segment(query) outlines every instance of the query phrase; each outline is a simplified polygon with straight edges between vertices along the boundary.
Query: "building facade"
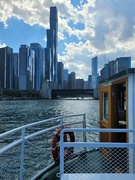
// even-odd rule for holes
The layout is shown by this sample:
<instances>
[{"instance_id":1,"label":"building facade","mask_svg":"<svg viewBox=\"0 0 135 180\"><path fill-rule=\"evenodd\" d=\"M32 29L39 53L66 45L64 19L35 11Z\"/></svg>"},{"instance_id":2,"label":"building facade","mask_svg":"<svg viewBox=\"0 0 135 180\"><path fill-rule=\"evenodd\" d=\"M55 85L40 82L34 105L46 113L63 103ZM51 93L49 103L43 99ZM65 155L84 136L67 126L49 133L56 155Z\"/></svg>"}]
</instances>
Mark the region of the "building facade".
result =
<instances>
[{"instance_id":1,"label":"building facade","mask_svg":"<svg viewBox=\"0 0 135 180\"><path fill-rule=\"evenodd\" d=\"M31 42L30 47L35 53L35 88L36 90L40 90L42 88L43 72L43 51L44 53L43 49L39 43L32 43Z\"/></svg>"},{"instance_id":2,"label":"building facade","mask_svg":"<svg viewBox=\"0 0 135 180\"><path fill-rule=\"evenodd\" d=\"M57 58L58 51L58 14L57 7L53 6L55 7L50 7L50 29L47 30L47 46L45 51L46 53L45 58L46 56L46 75L47 73L46 77L46 80L50 80L48 81L56 83L58 82L57 69L58 56Z\"/></svg>"},{"instance_id":3,"label":"building facade","mask_svg":"<svg viewBox=\"0 0 135 180\"><path fill-rule=\"evenodd\" d=\"M20 90L24 90L35 89L35 53L29 46L25 45L21 45L19 49L19 88Z\"/></svg>"},{"instance_id":4,"label":"building facade","mask_svg":"<svg viewBox=\"0 0 135 180\"><path fill-rule=\"evenodd\" d=\"M64 89L68 89L68 69L64 69L63 72L64 70Z\"/></svg>"},{"instance_id":5,"label":"building facade","mask_svg":"<svg viewBox=\"0 0 135 180\"><path fill-rule=\"evenodd\" d=\"M92 59L92 88L95 89L97 84L98 70L98 57L97 56L93 58Z\"/></svg>"},{"instance_id":6,"label":"building facade","mask_svg":"<svg viewBox=\"0 0 135 180\"><path fill-rule=\"evenodd\" d=\"M75 72L70 72L72 73L68 74L68 88L71 89L76 89L76 76Z\"/></svg>"},{"instance_id":7,"label":"building facade","mask_svg":"<svg viewBox=\"0 0 135 180\"><path fill-rule=\"evenodd\" d=\"M87 84L88 82L87 88L90 89L92 88L92 75L88 75L88 79Z\"/></svg>"},{"instance_id":8,"label":"building facade","mask_svg":"<svg viewBox=\"0 0 135 180\"><path fill-rule=\"evenodd\" d=\"M63 89L64 87L64 64L62 62L58 62L58 74L57 72L58 76L58 89Z\"/></svg>"},{"instance_id":9,"label":"building facade","mask_svg":"<svg viewBox=\"0 0 135 180\"><path fill-rule=\"evenodd\" d=\"M19 77L19 53L13 53L13 87L14 89L18 89L19 85L19 81L18 83Z\"/></svg>"},{"instance_id":10,"label":"building facade","mask_svg":"<svg viewBox=\"0 0 135 180\"><path fill-rule=\"evenodd\" d=\"M101 70L100 73L100 77L101 75L100 79L103 80L117 73L119 73L119 72L129 68L131 68L131 57L121 57L119 58L115 59L117 60L113 60L106 64L104 66Z\"/></svg>"},{"instance_id":11,"label":"building facade","mask_svg":"<svg viewBox=\"0 0 135 180\"><path fill-rule=\"evenodd\" d=\"M1 65L0 70L0 84L1 88L5 88L12 89L13 87L13 49L7 46L8 47L0 48L0 67Z\"/></svg>"},{"instance_id":12,"label":"building facade","mask_svg":"<svg viewBox=\"0 0 135 180\"><path fill-rule=\"evenodd\" d=\"M76 79L76 89L84 89L84 79Z\"/></svg>"},{"instance_id":13,"label":"building facade","mask_svg":"<svg viewBox=\"0 0 135 180\"><path fill-rule=\"evenodd\" d=\"M115 73L117 73L124 70L128 68L131 68L131 57L119 57L121 58L117 58L115 61L115 69L116 67Z\"/></svg>"}]
</instances>

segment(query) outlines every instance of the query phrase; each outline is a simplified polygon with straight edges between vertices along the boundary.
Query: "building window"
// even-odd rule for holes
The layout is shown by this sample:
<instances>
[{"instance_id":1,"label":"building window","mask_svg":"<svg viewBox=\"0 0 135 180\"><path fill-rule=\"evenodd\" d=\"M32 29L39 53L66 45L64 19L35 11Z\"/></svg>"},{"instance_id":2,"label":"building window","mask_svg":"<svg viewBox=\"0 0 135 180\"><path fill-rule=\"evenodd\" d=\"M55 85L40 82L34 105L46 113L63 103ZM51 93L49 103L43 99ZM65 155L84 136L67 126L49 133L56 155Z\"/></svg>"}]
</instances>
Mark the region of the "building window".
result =
<instances>
[{"instance_id":1,"label":"building window","mask_svg":"<svg viewBox=\"0 0 135 180\"><path fill-rule=\"evenodd\" d=\"M103 106L102 112L103 110L103 118L102 116L103 120L108 121L108 93L107 92L103 92L102 97L103 101L103 105L102 108Z\"/></svg>"}]
</instances>

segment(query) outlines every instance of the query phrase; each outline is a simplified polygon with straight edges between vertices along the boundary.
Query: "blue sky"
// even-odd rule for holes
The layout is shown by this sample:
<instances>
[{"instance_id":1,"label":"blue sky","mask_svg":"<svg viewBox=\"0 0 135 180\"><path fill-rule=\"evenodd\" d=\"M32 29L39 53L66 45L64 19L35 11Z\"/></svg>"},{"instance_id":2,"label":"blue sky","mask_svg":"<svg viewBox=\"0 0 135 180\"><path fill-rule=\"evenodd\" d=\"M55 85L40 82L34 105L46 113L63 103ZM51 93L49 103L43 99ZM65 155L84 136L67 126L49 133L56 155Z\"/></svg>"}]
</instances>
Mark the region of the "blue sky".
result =
<instances>
[{"instance_id":1,"label":"blue sky","mask_svg":"<svg viewBox=\"0 0 135 180\"><path fill-rule=\"evenodd\" d=\"M135 33L135 1L131 0L22 0L24 1L16 0L0 0L0 47L7 46L12 47L14 52L19 52L19 45L25 44L29 46L31 42L36 42L41 43L42 47L46 47L46 29L49 28L49 12L50 6L57 6L58 10L58 27L59 31L58 36L59 41L58 44L58 61L64 62L64 68L68 68L69 72L76 71L76 78L84 78L86 81L88 75L91 74L91 60L94 56L98 56L98 66L99 70L109 61L114 60L119 57L131 56L132 62L132 67L135 67L135 39L134 41Z\"/></svg>"}]
</instances>

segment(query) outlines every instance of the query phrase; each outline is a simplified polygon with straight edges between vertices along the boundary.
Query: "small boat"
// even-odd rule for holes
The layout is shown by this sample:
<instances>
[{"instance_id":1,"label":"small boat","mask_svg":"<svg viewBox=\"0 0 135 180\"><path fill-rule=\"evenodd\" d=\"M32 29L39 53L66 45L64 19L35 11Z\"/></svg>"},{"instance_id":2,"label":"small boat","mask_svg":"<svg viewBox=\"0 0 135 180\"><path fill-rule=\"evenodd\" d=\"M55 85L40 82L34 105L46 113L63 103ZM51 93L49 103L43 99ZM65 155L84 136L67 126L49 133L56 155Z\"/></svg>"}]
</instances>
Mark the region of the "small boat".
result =
<instances>
[{"instance_id":1,"label":"small boat","mask_svg":"<svg viewBox=\"0 0 135 180\"><path fill-rule=\"evenodd\" d=\"M0 151L0 169L1 167L0 175L1 179L13 179L52 180L91 180L89 179L97 180L101 179L112 180L134 180L135 178L135 99L135 68L130 68L110 77L104 81L100 82L100 90L99 109L100 113L99 122L99 127L95 128L87 128L86 124L87 120L85 114L70 115L52 118L45 120L33 123L11 130L0 135L1 148Z\"/></svg>"}]
</instances>

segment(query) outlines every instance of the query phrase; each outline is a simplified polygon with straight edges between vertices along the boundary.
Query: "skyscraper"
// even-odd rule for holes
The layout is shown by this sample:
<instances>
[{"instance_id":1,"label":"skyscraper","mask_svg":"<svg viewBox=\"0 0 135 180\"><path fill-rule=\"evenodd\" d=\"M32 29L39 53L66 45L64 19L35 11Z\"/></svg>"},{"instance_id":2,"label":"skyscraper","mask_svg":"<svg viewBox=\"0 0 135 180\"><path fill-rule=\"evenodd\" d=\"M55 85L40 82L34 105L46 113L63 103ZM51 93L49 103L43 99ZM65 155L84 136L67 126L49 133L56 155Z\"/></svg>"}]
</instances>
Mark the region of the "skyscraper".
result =
<instances>
[{"instance_id":1,"label":"skyscraper","mask_svg":"<svg viewBox=\"0 0 135 180\"><path fill-rule=\"evenodd\" d=\"M58 83L59 89L63 89L64 87L64 72L63 69L64 71L64 66L62 62L58 62Z\"/></svg>"},{"instance_id":2,"label":"skyscraper","mask_svg":"<svg viewBox=\"0 0 135 180\"><path fill-rule=\"evenodd\" d=\"M91 89L92 87L92 75L88 75L88 88Z\"/></svg>"},{"instance_id":3,"label":"skyscraper","mask_svg":"<svg viewBox=\"0 0 135 180\"><path fill-rule=\"evenodd\" d=\"M0 73L0 86L3 88L9 88L9 89L13 88L13 49L7 46L8 47L0 48L0 66L1 64Z\"/></svg>"},{"instance_id":4,"label":"skyscraper","mask_svg":"<svg viewBox=\"0 0 135 180\"><path fill-rule=\"evenodd\" d=\"M36 90L40 90L42 86L43 72L43 49L39 43L32 43L31 42L30 47L35 53L35 88Z\"/></svg>"},{"instance_id":5,"label":"skyscraper","mask_svg":"<svg viewBox=\"0 0 135 180\"><path fill-rule=\"evenodd\" d=\"M95 89L96 88L98 73L98 60L97 56L93 58L92 59L92 88Z\"/></svg>"},{"instance_id":6,"label":"skyscraper","mask_svg":"<svg viewBox=\"0 0 135 180\"><path fill-rule=\"evenodd\" d=\"M64 70L64 89L68 89L68 69L64 69L63 72Z\"/></svg>"},{"instance_id":7,"label":"skyscraper","mask_svg":"<svg viewBox=\"0 0 135 180\"><path fill-rule=\"evenodd\" d=\"M26 45L21 45L19 49L19 89L22 90L34 89L35 87L35 52Z\"/></svg>"},{"instance_id":8,"label":"skyscraper","mask_svg":"<svg viewBox=\"0 0 135 180\"><path fill-rule=\"evenodd\" d=\"M117 73L124 70L128 68L131 68L131 57L119 57L121 58L117 58L115 61L116 66L115 64L115 68L116 67L115 73Z\"/></svg>"},{"instance_id":9,"label":"skyscraper","mask_svg":"<svg viewBox=\"0 0 135 180\"><path fill-rule=\"evenodd\" d=\"M18 89L18 85L19 71L19 53L13 53L13 75L14 73L13 78L13 87L14 89Z\"/></svg>"},{"instance_id":10,"label":"skyscraper","mask_svg":"<svg viewBox=\"0 0 135 180\"><path fill-rule=\"evenodd\" d=\"M50 7L50 28L52 37L54 41L53 40L54 47L54 51L53 55L54 53L53 60L53 67L54 69L53 68L54 75L53 73L54 77L53 78L54 82L57 82L57 60L58 62L57 57L57 55L58 51L57 53L58 49L57 51L58 47L58 12L56 7Z\"/></svg>"},{"instance_id":11,"label":"skyscraper","mask_svg":"<svg viewBox=\"0 0 135 180\"><path fill-rule=\"evenodd\" d=\"M84 89L84 79L76 79L76 89Z\"/></svg>"},{"instance_id":12,"label":"skyscraper","mask_svg":"<svg viewBox=\"0 0 135 180\"><path fill-rule=\"evenodd\" d=\"M71 72L68 76L68 85L69 89L76 89L76 76L75 72Z\"/></svg>"},{"instance_id":13,"label":"skyscraper","mask_svg":"<svg viewBox=\"0 0 135 180\"><path fill-rule=\"evenodd\" d=\"M50 7L50 29L47 30L47 40L46 57L46 62L47 66L45 67L50 68L50 73L48 68L48 70L46 70L46 72L48 71L48 75L46 76L46 80L52 81L57 83L58 79L57 78L57 61L58 63L57 55L58 51L57 53L58 45L58 14L57 9L54 5L54 7Z\"/></svg>"}]
</instances>

